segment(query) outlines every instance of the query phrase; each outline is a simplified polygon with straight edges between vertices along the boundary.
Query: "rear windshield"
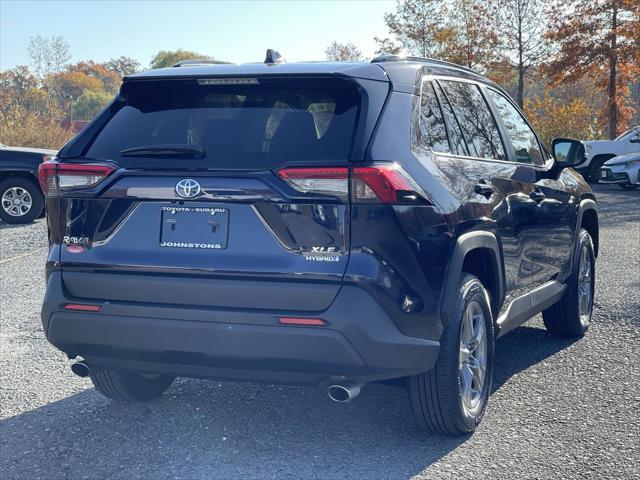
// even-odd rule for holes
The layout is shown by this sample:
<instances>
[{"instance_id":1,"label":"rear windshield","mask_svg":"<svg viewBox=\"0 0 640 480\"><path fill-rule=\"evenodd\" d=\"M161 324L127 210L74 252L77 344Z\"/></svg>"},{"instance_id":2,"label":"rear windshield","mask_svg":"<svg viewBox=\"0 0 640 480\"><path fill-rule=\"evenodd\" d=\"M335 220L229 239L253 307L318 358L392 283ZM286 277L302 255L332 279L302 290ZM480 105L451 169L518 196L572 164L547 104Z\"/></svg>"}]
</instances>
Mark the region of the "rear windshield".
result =
<instances>
[{"instance_id":1,"label":"rear windshield","mask_svg":"<svg viewBox=\"0 0 640 480\"><path fill-rule=\"evenodd\" d=\"M122 93L124 101L85 152L86 157L112 160L125 167L198 167L232 169L270 169L284 164L316 162L320 160L349 161L360 104L360 98L357 88L346 80L327 78L265 79L248 79L252 84L210 85L203 79L151 81L136 81L125 84ZM191 155L153 154L153 149L143 155L122 154L123 150L154 145L196 146L200 154L195 156L193 147L184 149Z\"/></svg>"}]
</instances>

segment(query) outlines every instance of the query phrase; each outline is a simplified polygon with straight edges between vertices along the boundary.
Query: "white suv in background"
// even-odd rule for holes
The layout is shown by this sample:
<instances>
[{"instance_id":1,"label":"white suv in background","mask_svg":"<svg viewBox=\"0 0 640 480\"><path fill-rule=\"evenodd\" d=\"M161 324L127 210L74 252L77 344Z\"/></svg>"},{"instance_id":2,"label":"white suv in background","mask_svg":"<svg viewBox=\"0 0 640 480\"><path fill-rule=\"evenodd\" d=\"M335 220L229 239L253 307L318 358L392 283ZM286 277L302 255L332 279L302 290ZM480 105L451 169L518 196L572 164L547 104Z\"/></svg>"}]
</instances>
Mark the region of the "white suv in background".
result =
<instances>
[{"instance_id":1,"label":"white suv in background","mask_svg":"<svg viewBox=\"0 0 640 480\"><path fill-rule=\"evenodd\" d=\"M587 160L577 168L587 181L598 182L600 169L606 161L616 156L634 153L640 153L640 125L631 128L614 140L605 140L587 141L583 142L586 148Z\"/></svg>"}]
</instances>

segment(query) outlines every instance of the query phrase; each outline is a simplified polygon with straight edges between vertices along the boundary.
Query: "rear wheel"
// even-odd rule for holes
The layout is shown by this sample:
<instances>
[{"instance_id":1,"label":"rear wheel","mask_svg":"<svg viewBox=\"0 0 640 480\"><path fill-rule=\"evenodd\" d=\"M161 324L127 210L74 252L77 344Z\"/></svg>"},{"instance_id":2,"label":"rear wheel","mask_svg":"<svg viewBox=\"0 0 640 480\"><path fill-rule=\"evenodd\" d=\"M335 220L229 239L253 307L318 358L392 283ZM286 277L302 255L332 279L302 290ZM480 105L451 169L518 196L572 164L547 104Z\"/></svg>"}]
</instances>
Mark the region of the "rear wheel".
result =
<instances>
[{"instance_id":1,"label":"rear wheel","mask_svg":"<svg viewBox=\"0 0 640 480\"><path fill-rule=\"evenodd\" d=\"M459 285L457 305L450 324L446 326L441 339L439 357L435 367L431 371L411 377L409 381L409 398L419 427L430 432L456 435L472 432L480 422L484 414L491 386L493 362L493 321L486 291L477 277L470 275L464 275Z\"/></svg>"},{"instance_id":2,"label":"rear wheel","mask_svg":"<svg viewBox=\"0 0 640 480\"><path fill-rule=\"evenodd\" d=\"M149 375L132 372L108 369L102 369L95 371L92 370L90 377L96 389L103 395L116 401L131 402L142 402L151 400L160 396L170 387L175 377L163 375Z\"/></svg>"},{"instance_id":3,"label":"rear wheel","mask_svg":"<svg viewBox=\"0 0 640 480\"><path fill-rule=\"evenodd\" d=\"M10 177L0 183L0 218L7 223L14 224L18 224L29 223L39 216L43 210L44 204L44 198L38 187L34 182L22 177Z\"/></svg>"},{"instance_id":4,"label":"rear wheel","mask_svg":"<svg viewBox=\"0 0 640 480\"><path fill-rule=\"evenodd\" d=\"M591 237L585 229L581 229L576 243L572 265L572 271L567 282L567 288L560 301L543 312L544 324L549 332L557 336L582 336L588 330L592 315L595 281L595 257Z\"/></svg>"}]
</instances>

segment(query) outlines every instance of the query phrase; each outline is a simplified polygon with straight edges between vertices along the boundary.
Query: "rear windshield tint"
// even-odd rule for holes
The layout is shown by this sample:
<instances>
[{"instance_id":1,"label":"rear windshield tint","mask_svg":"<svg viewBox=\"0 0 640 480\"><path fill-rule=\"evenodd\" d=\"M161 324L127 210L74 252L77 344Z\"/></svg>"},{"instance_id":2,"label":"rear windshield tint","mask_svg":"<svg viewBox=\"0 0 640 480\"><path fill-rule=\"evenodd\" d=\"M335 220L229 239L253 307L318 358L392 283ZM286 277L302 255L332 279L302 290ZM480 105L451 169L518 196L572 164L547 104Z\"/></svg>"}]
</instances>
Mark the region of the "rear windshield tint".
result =
<instances>
[{"instance_id":1,"label":"rear windshield tint","mask_svg":"<svg viewBox=\"0 0 640 480\"><path fill-rule=\"evenodd\" d=\"M220 85L204 85L194 80L135 81L125 84L122 92L124 101L85 152L86 157L112 160L125 167L187 167L269 169L285 164L327 160L349 161L360 104L360 96L355 86L346 80L327 78L297 78L293 79L258 79L258 84ZM201 158L173 157L167 155L129 156L120 154L124 150L136 147L155 145L194 145L205 151Z\"/></svg>"}]
</instances>

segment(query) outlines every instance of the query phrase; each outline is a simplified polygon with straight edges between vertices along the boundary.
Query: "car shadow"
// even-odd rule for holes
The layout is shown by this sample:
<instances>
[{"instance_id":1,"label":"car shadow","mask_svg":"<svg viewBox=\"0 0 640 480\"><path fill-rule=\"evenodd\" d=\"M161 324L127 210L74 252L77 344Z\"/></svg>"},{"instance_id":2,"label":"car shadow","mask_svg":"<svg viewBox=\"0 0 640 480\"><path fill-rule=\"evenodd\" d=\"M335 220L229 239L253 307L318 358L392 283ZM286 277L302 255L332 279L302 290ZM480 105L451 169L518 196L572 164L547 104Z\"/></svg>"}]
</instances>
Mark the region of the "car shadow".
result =
<instances>
[{"instance_id":1,"label":"car shadow","mask_svg":"<svg viewBox=\"0 0 640 480\"><path fill-rule=\"evenodd\" d=\"M452 438L425 434L415 427L405 389L376 384L366 386L356 402L337 406L313 388L231 383L180 379L161 399L148 404L126 405L109 402L90 389L0 422L0 466L6 477L87 478L139 477L230 478L290 477L395 478L415 475L465 442L469 437ZM496 342L495 392L511 377L544 360L570 345L573 341L555 339L539 328L524 326ZM349 471L344 471L344 461L334 461L348 455Z\"/></svg>"}]
</instances>

